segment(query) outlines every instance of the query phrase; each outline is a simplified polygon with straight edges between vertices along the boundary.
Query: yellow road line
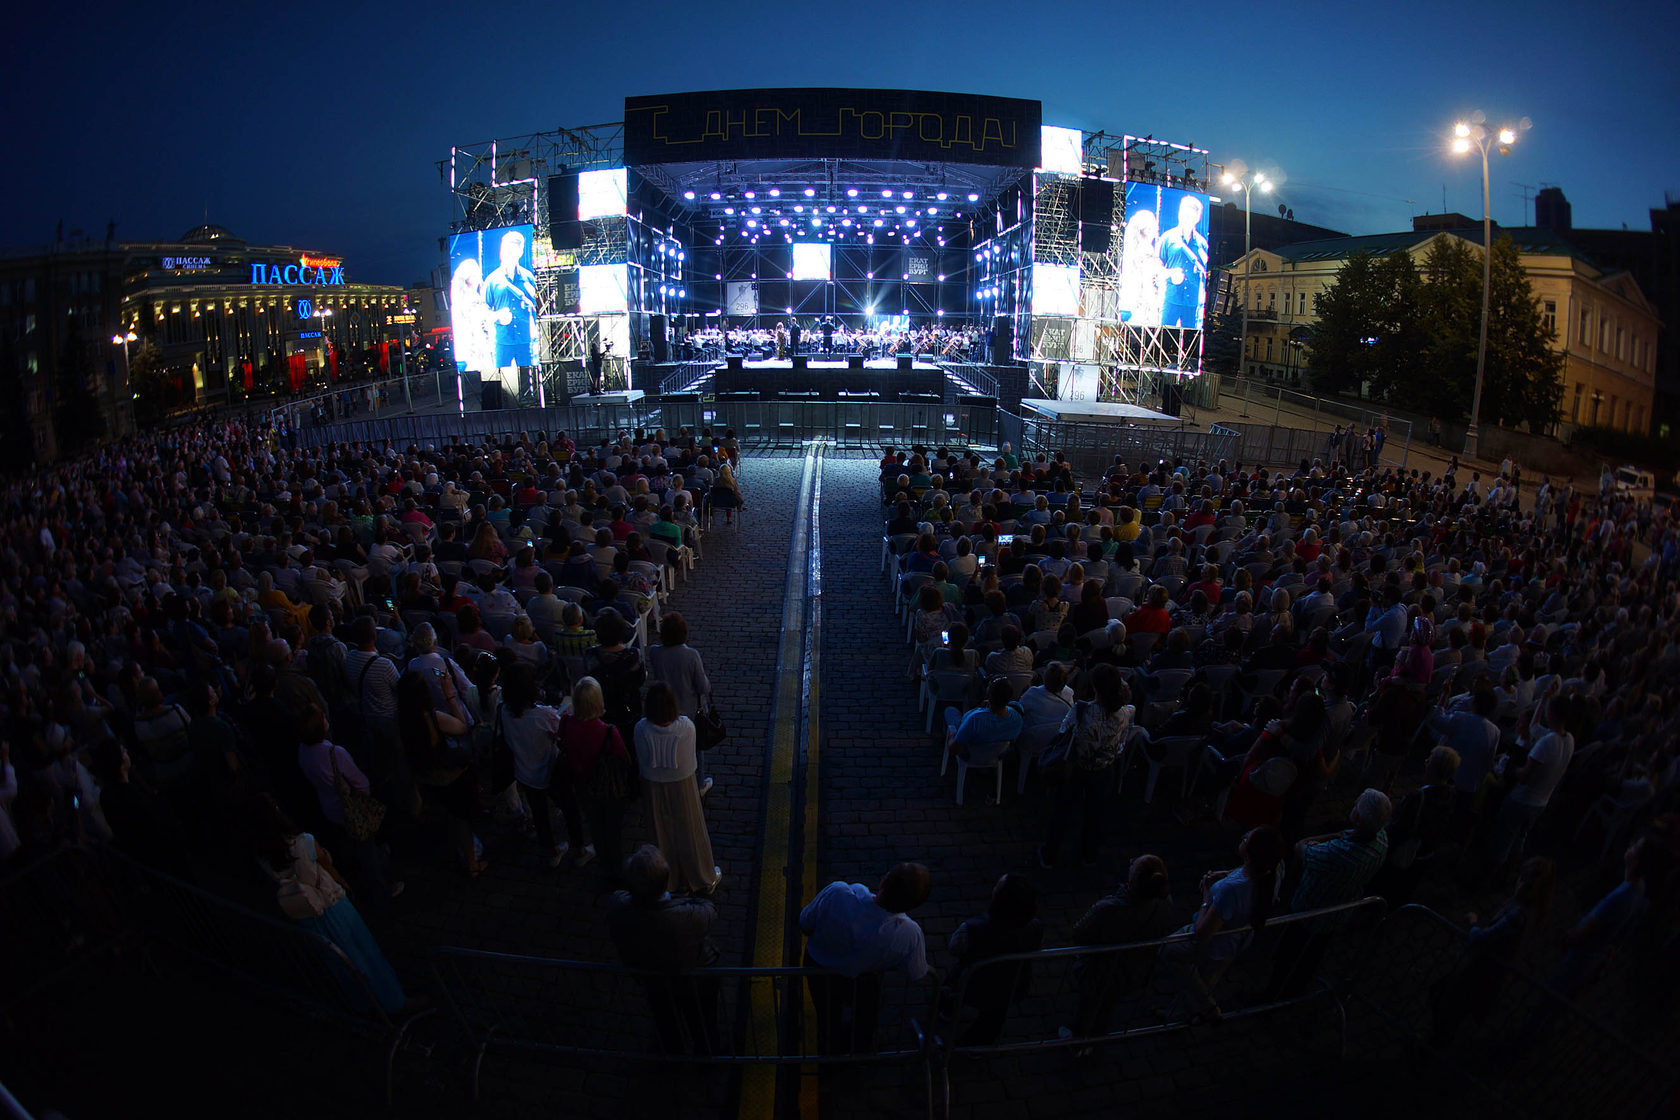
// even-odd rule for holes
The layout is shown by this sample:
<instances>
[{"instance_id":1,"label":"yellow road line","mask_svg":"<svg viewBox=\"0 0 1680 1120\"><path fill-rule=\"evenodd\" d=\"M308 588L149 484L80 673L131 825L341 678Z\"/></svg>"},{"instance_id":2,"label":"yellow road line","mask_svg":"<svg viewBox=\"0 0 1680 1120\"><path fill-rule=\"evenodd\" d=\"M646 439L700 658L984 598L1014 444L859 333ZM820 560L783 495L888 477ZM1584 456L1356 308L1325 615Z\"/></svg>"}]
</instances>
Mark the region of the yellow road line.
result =
<instances>
[{"instance_id":1,"label":"yellow road line","mask_svg":"<svg viewBox=\"0 0 1680 1120\"><path fill-rule=\"evenodd\" d=\"M823 464L819 447L810 518L811 541L809 573L810 603L809 608L806 695L808 709L807 724L805 789L803 811L801 899L813 898L817 892L817 859L819 808L819 769L822 618L821 545L821 496ZM801 1070L799 1107L802 1120L816 1120L818 1113L819 1066L811 1064ZM816 1016L807 991L802 991L805 1054L816 1052Z\"/></svg>"},{"instance_id":2,"label":"yellow road line","mask_svg":"<svg viewBox=\"0 0 1680 1120\"><path fill-rule=\"evenodd\" d=\"M814 445L807 454L794 520L779 652L775 716L761 859L758 875L752 966L764 968L783 966L786 931L787 879L792 810L792 788L802 704L804 620L811 509L820 450ZM764 1063L747 1066L743 1072L738 1113L744 1120L775 1117L777 1066ZM762 1047L778 1038L777 1001L772 980L754 980L749 993L749 1037Z\"/></svg>"}]
</instances>

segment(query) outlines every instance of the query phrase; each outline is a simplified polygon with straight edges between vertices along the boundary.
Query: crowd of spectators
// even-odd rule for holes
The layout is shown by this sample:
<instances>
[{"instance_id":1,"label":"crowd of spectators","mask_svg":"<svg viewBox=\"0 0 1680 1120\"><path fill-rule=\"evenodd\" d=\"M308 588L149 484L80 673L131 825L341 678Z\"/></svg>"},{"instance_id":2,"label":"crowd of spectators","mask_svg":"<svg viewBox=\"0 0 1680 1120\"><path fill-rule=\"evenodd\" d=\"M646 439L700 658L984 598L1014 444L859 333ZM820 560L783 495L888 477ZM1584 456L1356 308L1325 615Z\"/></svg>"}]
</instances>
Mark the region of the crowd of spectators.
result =
<instances>
[{"instance_id":1,"label":"crowd of spectators","mask_svg":"<svg viewBox=\"0 0 1680 1120\"><path fill-rule=\"evenodd\" d=\"M1629 846L1627 877L1574 933L1553 983L1573 994L1618 947L1673 953L1676 923L1674 806L1680 782L1674 678L1680 659L1680 529L1663 508L1602 488L1586 491L1547 479L1529 493L1508 466L1491 486L1453 460L1443 475L1379 467L1375 455L1336 456L1337 440L1324 458L1277 472L1201 461L1129 466L1117 457L1100 477L1079 478L1061 455L992 457L918 448L882 457L883 564L892 573L924 705L942 704L945 751L974 768L1015 764L1021 789L1042 761L1047 815L1038 865L1093 867L1129 770L1146 775L1147 795L1175 787L1180 822L1214 822L1243 837L1236 870L1207 872L1188 940L1162 954L1160 978L1178 993L1169 1015L1217 1015L1218 976L1246 944L1219 931L1378 895L1395 907L1434 887L1432 898L1513 889L1496 934L1471 933L1473 952L1508 959L1550 888L1553 857L1578 864ZM1147 939L1172 932L1159 856L1133 861L1131 880L1070 931L1070 944ZM1271 999L1302 991L1323 955L1334 924L1293 927L1272 954ZM1306 835L1331 807L1325 795L1337 778L1361 789L1345 832ZM1104 984L1079 1009L1079 1034L1101 1029L1116 997ZM1465 994L1442 992L1441 1021L1463 1018ZM960 972L973 949L954 940L950 948Z\"/></svg>"},{"instance_id":2,"label":"crowd of spectators","mask_svg":"<svg viewBox=\"0 0 1680 1120\"><path fill-rule=\"evenodd\" d=\"M418 874L481 874L490 860L482 823L500 798L556 869L596 864L606 884L618 882L624 802L650 789L653 822L684 887L706 892L717 886L700 798L712 783L698 774L694 721L709 702L711 683L681 615L660 604L697 559L715 485L726 485L728 508L742 505L733 434L636 432L581 448L562 433L432 447L349 444L300 449L283 431L226 420L146 434L8 482L0 491L0 861L26 867L68 845L104 845L179 879L268 876L281 913L336 942L357 966L386 1012L407 1002L356 909L378 911L405 889L393 866ZM566 838L556 843L552 810L563 813Z\"/></svg>"},{"instance_id":3,"label":"crowd of spectators","mask_svg":"<svg viewBox=\"0 0 1680 1120\"><path fill-rule=\"evenodd\" d=\"M701 735L712 686L682 617L660 603L700 554L710 512L744 509L733 434L638 432L579 448L562 433L432 447L341 444L306 450L266 429L226 420L148 434L9 482L0 491L0 859L24 865L68 844L109 844L139 862L189 881L219 853L274 881L276 910L340 944L387 1012L410 1003L349 899L374 912L403 891L391 855L410 873L481 875L494 853L481 824L499 798L556 870L595 865L614 896L610 929L626 964L670 972L712 962L710 897L723 879L706 830ZM1082 480L1058 455L1023 461L1006 445L996 459L923 448L881 459L884 534L911 647L909 667L943 743L967 767L1039 764L1048 812L1039 865L1095 867L1127 771L1180 774L1179 814L1232 825L1235 867L1206 870L1195 907L1175 906L1163 857L1145 853L1069 933L1072 944L1121 944L1185 932L1159 967L1182 1016L1217 1015L1220 976L1270 918L1380 894L1397 904L1449 874L1513 899L1472 935L1471 968L1507 953L1546 905L1552 867L1530 853L1629 846L1624 882L1573 930L1557 984L1576 992L1629 940L1672 946L1676 713L1672 681L1680 663L1680 529L1652 505L1545 482L1526 498L1513 478L1481 495L1480 479L1312 460L1289 472L1168 461ZM810 978L824 1044L870 1032L882 971L930 972L915 910L938 884L927 867L902 864L878 887L832 883L800 912L808 963L849 983ZM1032 880L1014 872L948 944L954 978L999 954L1045 944ZM1157 975L1093 957L1070 1035L1104 1031L1119 997ZM1019 970L987 982L968 976L969 1042L993 1041L1027 977ZM1298 992L1326 949L1326 930L1313 926L1280 945L1269 994ZM662 1039L674 1049L704 1035L677 989L649 985ZM1310 837L1333 779L1350 773L1361 788L1345 831ZM654 844L622 861L624 801L641 791ZM1441 1000L1437 1027L1448 1036L1489 983L1478 979Z\"/></svg>"}]
</instances>

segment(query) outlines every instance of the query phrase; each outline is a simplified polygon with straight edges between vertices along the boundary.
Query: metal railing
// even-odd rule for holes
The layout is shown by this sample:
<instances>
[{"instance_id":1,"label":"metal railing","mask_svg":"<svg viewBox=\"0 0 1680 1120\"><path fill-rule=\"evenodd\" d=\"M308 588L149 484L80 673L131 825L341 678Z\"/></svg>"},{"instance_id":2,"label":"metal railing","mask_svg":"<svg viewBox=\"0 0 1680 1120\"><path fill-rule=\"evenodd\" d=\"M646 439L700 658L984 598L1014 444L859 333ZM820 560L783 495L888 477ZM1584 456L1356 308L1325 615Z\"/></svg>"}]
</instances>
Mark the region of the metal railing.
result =
<instances>
[{"instance_id":1,"label":"metal railing","mask_svg":"<svg viewBox=\"0 0 1680 1120\"><path fill-rule=\"evenodd\" d=\"M1239 410L1237 427L1250 427L1240 421L1252 419L1254 426L1266 424L1286 430L1298 429L1317 434L1317 446L1307 457L1326 455L1326 437L1337 424L1356 429L1360 434L1369 429L1382 428L1386 434L1377 465L1406 468L1413 434L1413 421L1376 404L1307 394L1270 380L1220 376L1221 408ZM1363 467L1346 442L1336 453L1344 462ZM1303 446L1312 440L1303 439Z\"/></svg>"},{"instance_id":2,"label":"metal railing","mask_svg":"<svg viewBox=\"0 0 1680 1120\"><path fill-rule=\"evenodd\" d=\"M428 1012L398 1020L387 1014L370 990L366 979L337 945L302 926L256 912L136 862L109 848L67 848L39 861L0 885L0 908L5 934L5 968L21 970L28 979L6 975L6 1008L49 985L93 949L124 939L139 944L152 967L196 973L209 969L258 996L373 1041L383 1046L383 1093L388 1104L392 1096L394 1059L414 1022Z\"/></svg>"},{"instance_id":3,"label":"metal railing","mask_svg":"<svg viewBox=\"0 0 1680 1120\"><path fill-rule=\"evenodd\" d=\"M713 967L686 973L651 973L614 964L516 955L453 947L434 947L429 956L443 1005L471 1051L471 1094L478 1100L483 1059L492 1050L649 1062L658 1065L697 1063L732 1066L770 1066L907 1061L923 1057L920 1017L927 1013L931 984L908 981L900 972L850 981L818 968ZM807 997L812 980L819 986L838 983L837 997L854 1008L861 1000L873 1000L873 1030L860 1026L857 1016L846 1021L857 1032L834 1035L821 1029Z\"/></svg>"},{"instance_id":4,"label":"metal railing","mask_svg":"<svg viewBox=\"0 0 1680 1120\"><path fill-rule=\"evenodd\" d=\"M376 417L381 412L401 410L407 412L415 406L432 407L440 404L446 398L441 375L411 373L405 377L400 376L373 381L341 382L329 389L271 404L266 411L270 422L285 421L294 428L317 425L316 415L322 416L320 423L330 424L357 417ZM378 391L381 399L377 411L370 406L367 394L370 389Z\"/></svg>"},{"instance_id":5,"label":"metal railing","mask_svg":"<svg viewBox=\"0 0 1680 1120\"><path fill-rule=\"evenodd\" d=\"M1476 961L1468 953L1468 933L1426 906L1408 905L1392 913L1377 930L1360 982L1350 987L1351 1006L1376 1013L1375 1030L1399 1036L1408 1051L1423 1050L1443 1069L1452 1071L1491 1108L1521 1116L1549 1115L1654 1116L1674 1103L1680 1080L1674 1061L1675 1031L1666 1006L1655 1014L1667 1024L1666 1037L1629 1036L1517 965L1491 957Z\"/></svg>"},{"instance_id":6,"label":"metal railing","mask_svg":"<svg viewBox=\"0 0 1680 1120\"><path fill-rule=\"evenodd\" d=\"M1190 426L1119 425L1099 422L1058 420L1026 414L1021 416L1001 409L999 434L1024 455L1061 452L1080 474L1101 477L1118 454L1131 468L1163 459L1181 458L1189 461L1229 459L1235 454L1239 435L1236 430L1216 424L1203 431Z\"/></svg>"}]
</instances>

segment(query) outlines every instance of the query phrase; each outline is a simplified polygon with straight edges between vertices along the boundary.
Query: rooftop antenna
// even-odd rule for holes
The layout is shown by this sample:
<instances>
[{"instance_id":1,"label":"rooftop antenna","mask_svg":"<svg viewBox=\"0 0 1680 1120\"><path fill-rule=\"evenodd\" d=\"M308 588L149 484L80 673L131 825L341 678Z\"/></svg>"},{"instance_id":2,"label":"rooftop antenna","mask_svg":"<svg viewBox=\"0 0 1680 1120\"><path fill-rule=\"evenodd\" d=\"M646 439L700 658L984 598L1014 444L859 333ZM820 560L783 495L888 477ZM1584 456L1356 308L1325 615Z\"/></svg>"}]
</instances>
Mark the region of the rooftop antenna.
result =
<instances>
[{"instance_id":1,"label":"rooftop antenna","mask_svg":"<svg viewBox=\"0 0 1680 1120\"><path fill-rule=\"evenodd\" d=\"M1519 188L1523 199L1523 214L1525 222L1529 222L1530 208L1531 201L1535 196L1537 188L1531 185L1522 183L1513 184ZM1533 222L1529 224L1537 224L1537 214Z\"/></svg>"}]
</instances>

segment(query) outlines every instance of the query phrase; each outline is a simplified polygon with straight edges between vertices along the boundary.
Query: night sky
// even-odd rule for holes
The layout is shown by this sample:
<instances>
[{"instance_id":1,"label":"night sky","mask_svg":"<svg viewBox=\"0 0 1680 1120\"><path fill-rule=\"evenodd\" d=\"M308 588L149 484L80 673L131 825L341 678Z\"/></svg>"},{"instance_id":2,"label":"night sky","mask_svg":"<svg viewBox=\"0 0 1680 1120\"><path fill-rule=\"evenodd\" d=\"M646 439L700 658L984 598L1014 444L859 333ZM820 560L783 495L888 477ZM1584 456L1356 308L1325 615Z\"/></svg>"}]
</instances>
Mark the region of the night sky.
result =
<instances>
[{"instance_id":1,"label":"night sky","mask_svg":"<svg viewBox=\"0 0 1680 1120\"><path fill-rule=\"evenodd\" d=\"M0 75L8 145L0 249L49 243L58 222L96 237L114 219L119 240L173 239L206 217L246 239L344 255L351 281L410 284L436 263L450 208L435 166L453 144L621 119L624 95L752 86L860 86L957 90L1041 99L1045 123L1177 139L1282 174L1287 183L1267 204L1286 203L1300 220L1358 233L1406 228L1415 212L1445 208L1479 216L1479 168L1445 154L1453 119L1480 106L1497 122L1526 115L1535 121L1513 155L1494 163L1493 214L1503 224L1526 224L1521 184L1562 186L1580 226L1648 228L1647 210L1680 188L1680 70L1671 61L1680 30L1680 4L1354 4L874 3L530 3L282 4L227 1L210 4L35 4L13 16Z\"/></svg>"}]
</instances>

